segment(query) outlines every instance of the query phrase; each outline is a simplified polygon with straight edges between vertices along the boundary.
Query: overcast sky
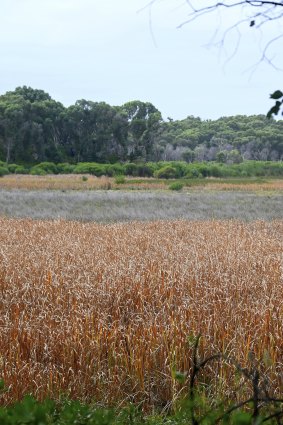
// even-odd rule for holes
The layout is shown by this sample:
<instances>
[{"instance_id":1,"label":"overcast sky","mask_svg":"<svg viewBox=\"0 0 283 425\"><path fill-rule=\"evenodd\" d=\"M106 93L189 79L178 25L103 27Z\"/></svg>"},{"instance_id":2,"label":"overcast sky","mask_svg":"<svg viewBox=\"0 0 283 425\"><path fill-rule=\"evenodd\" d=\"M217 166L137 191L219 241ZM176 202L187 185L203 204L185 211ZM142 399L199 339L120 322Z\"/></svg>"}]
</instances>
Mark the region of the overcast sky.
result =
<instances>
[{"instance_id":1,"label":"overcast sky","mask_svg":"<svg viewBox=\"0 0 283 425\"><path fill-rule=\"evenodd\" d=\"M47 91L52 97L67 106L82 98L95 101L104 101L112 105L119 105L134 99L152 102L161 112L164 118L182 119L189 115L199 116L205 119L212 119L229 115L266 113L273 103L268 98L271 92L282 87L282 72L263 62L252 71L261 55L261 49L265 41L277 35L278 25L274 23L260 33L246 24L241 29L241 43L235 56L227 63L237 44L237 34L227 35L224 47L214 46L212 37L216 28L232 25L238 17L235 10L229 16L211 15L178 29L177 26L187 19L189 10L185 0L158 0L152 8L146 7L148 0L0 0L1 7L0 30L0 94L19 86L26 85ZM282 50L282 43L278 43L270 54L275 65L282 66L282 59L276 52Z\"/></svg>"}]
</instances>

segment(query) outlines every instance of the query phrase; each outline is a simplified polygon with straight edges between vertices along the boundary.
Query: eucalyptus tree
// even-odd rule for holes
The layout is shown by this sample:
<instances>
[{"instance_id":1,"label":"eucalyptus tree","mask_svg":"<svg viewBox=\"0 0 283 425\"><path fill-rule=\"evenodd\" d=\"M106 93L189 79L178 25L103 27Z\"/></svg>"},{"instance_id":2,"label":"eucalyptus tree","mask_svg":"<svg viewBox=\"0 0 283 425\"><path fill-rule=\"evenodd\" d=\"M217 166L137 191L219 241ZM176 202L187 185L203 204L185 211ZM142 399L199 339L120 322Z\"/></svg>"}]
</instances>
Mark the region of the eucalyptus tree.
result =
<instances>
[{"instance_id":1,"label":"eucalyptus tree","mask_svg":"<svg viewBox=\"0 0 283 425\"><path fill-rule=\"evenodd\" d=\"M62 128L61 119L64 108L62 104L53 100L48 94L41 90L36 90L26 86L16 88L14 91L8 92L0 97L0 151L6 162L29 163L38 162L48 160L59 161L63 159L62 136Z\"/></svg>"},{"instance_id":2,"label":"eucalyptus tree","mask_svg":"<svg viewBox=\"0 0 283 425\"><path fill-rule=\"evenodd\" d=\"M128 123L129 136L128 137L128 148L130 156L130 159L150 159L153 148L155 135L156 135L162 120L161 114L155 106L149 102L143 102L136 100L128 102L121 106L121 111L126 116Z\"/></svg>"}]
</instances>

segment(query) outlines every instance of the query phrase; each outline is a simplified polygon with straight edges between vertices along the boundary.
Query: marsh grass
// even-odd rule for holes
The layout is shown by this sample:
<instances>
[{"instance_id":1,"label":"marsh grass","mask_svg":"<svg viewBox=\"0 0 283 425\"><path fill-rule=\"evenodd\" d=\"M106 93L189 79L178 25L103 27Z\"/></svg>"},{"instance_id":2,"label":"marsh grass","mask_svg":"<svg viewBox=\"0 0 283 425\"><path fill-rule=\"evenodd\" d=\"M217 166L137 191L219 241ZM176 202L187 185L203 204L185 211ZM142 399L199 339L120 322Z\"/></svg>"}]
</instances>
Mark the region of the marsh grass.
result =
<instances>
[{"instance_id":1,"label":"marsh grass","mask_svg":"<svg viewBox=\"0 0 283 425\"><path fill-rule=\"evenodd\" d=\"M181 193L170 191L114 191L110 190L96 191L48 191L0 190L0 216L15 217L21 218L26 217L41 219L61 218L71 220L110 222L138 220L179 219L203 220L210 219L228 219L235 218L245 220L265 219L270 220L283 217L283 194L279 194L260 192L255 193L231 191L218 191L214 190L195 192L186 192L184 187ZM87 180L84 184L88 184Z\"/></svg>"},{"instance_id":2,"label":"marsh grass","mask_svg":"<svg viewBox=\"0 0 283 425\"><path fill-rule=\"evenodd\" d=\"M62 220L44 221L9 219L1 218L0 223L0 325L1 333L0 356L0 370L8 391L1 394L1 402L6 403L21 399L26 394L32 394L41 400L48 396L58 400L63 395L83 401L93 400L102 405L125 405L132 403L150 408L162 409L177 402L187 391L175 378L175 371L192 371L192 348L188 337L200 332L203 336L197 348L200 359L221 352L239 362L244 368L250 365L250 352L254 358L266 362L269 393L278 396L282 393L283 381L282 357L283 347L282 294L282 248L283 220L270 222L258 221L247 223L236 221L160 221L144 223L136 222L105 225L94 223L67 222ZM235 371L224 363L215 363L198 375L198 385L215 399L245 397L247 390L235 376Z\"/></svg>"},{"instance_id":3,"label":"marsh grass","mask_svg":"<svg viewBox=\"0 0 283 425\"><path fill-rule=\"evenodd\" d=\"M120 189L122 180L123 190L168 190L170 185L175 182L179 182L185 186L188 190L216 190L257 191L262 191L283 192L283 179L252 178L231 178L227 179L221 178L171 179L139 178L135 178L120 176L112 178L104 176L100 177L96 177L92 175L69 174L55 175L17 175L12 174L3 176L0 180L0 188L7 189L46 190L91 190Z\"/></svg>"}]
</instances>

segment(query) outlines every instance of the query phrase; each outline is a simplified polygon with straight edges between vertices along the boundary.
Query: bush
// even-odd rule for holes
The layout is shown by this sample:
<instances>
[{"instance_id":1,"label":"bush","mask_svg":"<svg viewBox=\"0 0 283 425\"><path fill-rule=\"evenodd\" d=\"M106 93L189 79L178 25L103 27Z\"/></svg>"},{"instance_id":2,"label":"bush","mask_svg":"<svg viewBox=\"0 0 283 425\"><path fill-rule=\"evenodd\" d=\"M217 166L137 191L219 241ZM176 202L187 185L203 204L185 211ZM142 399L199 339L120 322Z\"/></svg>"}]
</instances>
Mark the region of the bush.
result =
<instances>
[{"instance_id":1,"label":"bush","mask_svg":"<svg viewBox=\"0 0 283 425\"><path fill-rule=\"evenodd\" d=\"M127 163L125 164L124 165L124 171L125 175L137 176L138 174L138 168L137 164L131 163Z\"/></svg>"},{"instance_id":2,"label":"bush","mask_svg":"<svg viewBox=\"0 0 283 425\"><path fill-rule=\"evenodd\" d=\"M37 166L35 166L31 168L30 173L32 175L36 175L43 176L47 175L47 172L43 169Z\"/></svg>"},{"instance_id":3,"label":"bush","mask_svg":"<svg viewBox=\"0 0 283 425\"><path fill-rule=\"evenodd\" d=\"M157 178L163 178L168 179L177 178L178 176L177 170L174 168L170 166L165 166L159 170L155 171L154 176Z\"/></svg>"},{"instance_id":4,"label":"bush","mask_svg":"<svg viewBox=\"0 0 283 425\"><path fill-rule=\"evenodd\" d=\"M45 171L46 171L47 174L58 174L58 170L57 165L52 162L43 162L39 164L38 163L38 168L39 167Z\"/></svg>"},{"instance_id":5,"label":"bush","mask_svg":"<svg viewBox=\"0 0 283 425\"><path fill-rule=\"evenodd\" d=\"M170 190L176 191L180 191L182 190L184 186L183 183L179 182L176 182L172 183L169 187Z\"/></svg>"},{"instance_id":6,"label":"bush","mask_svg":"<svg viewBox=\"0 0 283 425\"><path fill-rule=\"evenodd\" d=\"M15 171L18 166L17 164L8 164L7 167L10 173L15 173Z\"/></svg>"},{"instance_id":7,"label":"bush","mask_svg":"<svg viewBox=\"0 0 283 425\"><path fill-rule=\"evenodd\" d=\"M74 170L76 166L72 164L66 163L61 163L57 164L57 169L59 174L69 174L73 173Z\"/></svg>"},{"instance_id":8,"label":"bush","mask_svg":"<svg viewBox=\"0 0 283 425\"><path fill-rule=\"evenodd\" d=\"M197 170L199 169L194 168L190 168L187 172L185 177L188 178L198 178L203 177L201 173Z\"/></svg>"},{"instance_id":9,"label":"bush","mask_svg":"<svg viewBox=\"0 0 283 425\"><path fill-rule=\"evenodd\" d=\"M204 163L200 164L199 164L197 168L198 172L199 172L200 176L207 177L210 175L210 169L209 165L208 165Z\"/></svg>"},{"instance_id":10,"label":"bush","mask_svg":"<svg viewBox=\"0 0 283 425\"><path fill-rule=\"evenodd\" d=\"M137 176L142 177L152 177L154 173L154 167L152 163L139 163L141 164L137 164Z\"/></svg>"},{"instance_id":11,"label":"bush","mask_svg":"<svg viewBox=\"0 0 283 425\"><path fill-rule=\"evenodd\" d=\"M116 164L112 164L106 165L106 175L110 177L115 176L124 175L124 170L125 172L123 165L122 165L119 163L114 163Z\"/></svg>"},{"instance_id":12,"label":"bush","mask_svg":"<svg viewBox=\"0 0 283 425\"><path fill-rule=\"evenodd\" d=\"M78 163L75 167L73 171L74 174L89 174L94 175L98 177L101 177L102 175L106 175L106 169L107 165L100 164L94 163Z\"/></svg>"},{"instance_id":13,"label":"bush","mask_svg":"<svg viewBox=\"0 0 283 425\"><path fill-rule=\"evenodd\" d=\"M84 182L88 181L88 177L86 176L82 176L82 181Z\"/></svg>"},{"instance_id":14,"label":"bush","mask_svg":"<svg viewBox=\"0 0 283 425\"><path fill-rule=\"evenodd\" d=\"M170 164L176 171L177 178L180 178L185 176L187 168L187 163L185 162L179 161L175 161Z\"/></svg>"},{"instance_id":15,"label":"bush","mask_svg":"<svg viewBox=\"0 0 283 425\"><path fill-rule=\"evenodd\" d=\"M125 177L126 176L120 175L115 178L115 183L118 184L124 184L126 180Z\"/></svg>"},{"instance_id":16,"label":"bush","mask_svg":"<svg viewBox=\"0 0 283 425\"><path fill-rule=\"evenodd\" d=\"M2 166L0 166L0 177L4 177L2 176L9 174L9 170L6 168Z\"/></svg>"},{"instance_id":17,"label":"bush","mask_svg":"<svg viewBox=\"0 0 283 425\"><path fill-rule=\"evenodd\" d=\"M218 177L222 177L223 173L222 172L221 166L213 165L210 167L209 174L210 176L220 178Z\"/></svg>"},{"instance_id":18,"label":"bush","mask_svg":"<svg viewBox=\"0 0 283 425\"><path fill-rule=\"evenodd\" d=\"M29 174L29 170L27 169L23 166L17 166L14 172L16 174Z\"/></svg>"}]
</instances>

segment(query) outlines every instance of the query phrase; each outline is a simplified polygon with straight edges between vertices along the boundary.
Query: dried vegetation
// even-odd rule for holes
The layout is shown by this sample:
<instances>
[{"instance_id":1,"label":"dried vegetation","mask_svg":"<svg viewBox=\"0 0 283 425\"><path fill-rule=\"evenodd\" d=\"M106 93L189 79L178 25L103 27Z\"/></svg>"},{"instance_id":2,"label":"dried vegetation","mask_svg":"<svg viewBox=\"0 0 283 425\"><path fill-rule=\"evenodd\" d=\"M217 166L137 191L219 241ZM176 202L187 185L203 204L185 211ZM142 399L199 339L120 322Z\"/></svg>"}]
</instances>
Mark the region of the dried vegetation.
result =
<instances>
[{"instance_id":1,"label":"dried vegetation","mask_svg":"<svg viewBox=\"0 0 283 425\"><path fill-rule=\"evenodd\" d=\"M104 176L100 177L96 177L92 175L79 175L71 174L36 176L32 175L19 175L11 174L5 176L0 179L0 188L5 189L47 190L100 190L119 189L121 188L131 190L168 190L170 180L161 180L150 178L139 178L135 179L127 177L123 184L117 184L116 179ZM283 179L260 179L256 182L253 178L235 179L231 179L206 178L208 179L187 180L185 186L185 190L199 190L203 189L220 190L253 191L266 191L283 192Z\"/></svg>"},{"instance_id":2,"label":"dried vegetation","mask_svg":"<svg viewBox=\"0 0 283 425\"><path fill-rule=\"evenodd\" d=\"M63 394L84 400L94 400L107 405L140 402L147 406L167 406L182 393L182 387L174 378L174 370L189 371L191 350L187 336L201 332L200 356L222 351L245 366L249 363L252 354L256 359L264 361L272 394L279 395L283 385L283 352L282 249L283 221L242 223L238 221L182 221L117 224L107 225L59 221L43 221L4 219L0 221L0 325L1 333L0 356L0 376L5 381L8 391L0 396L4 403L19 399L26 393L32 393L40 399L48 395L56 398ZM206 391L218 396L242 395L240 379L228 364L215 362L198 378Z\"/></svg>"}]
</instances>

